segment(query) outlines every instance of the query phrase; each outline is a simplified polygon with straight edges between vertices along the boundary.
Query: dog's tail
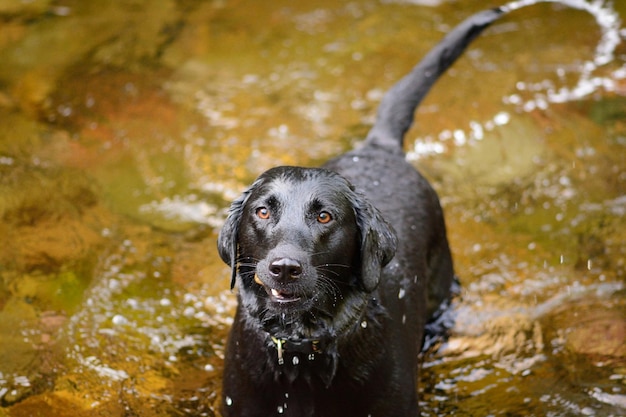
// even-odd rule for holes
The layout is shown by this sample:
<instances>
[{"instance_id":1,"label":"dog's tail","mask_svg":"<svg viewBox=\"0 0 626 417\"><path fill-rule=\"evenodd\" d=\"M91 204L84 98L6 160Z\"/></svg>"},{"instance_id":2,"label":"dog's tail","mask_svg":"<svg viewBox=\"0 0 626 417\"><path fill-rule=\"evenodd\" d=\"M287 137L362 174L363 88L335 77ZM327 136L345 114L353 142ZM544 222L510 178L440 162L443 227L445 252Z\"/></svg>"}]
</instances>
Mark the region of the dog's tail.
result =
<instances>
[{"instance_id":1,"label":"dog's tail","mask_svg":"<svg viewBox=\"0 0 626 417\"><path fill-rule=\"evenodd\" d=\"M405 134L412 124L416 108L440 76L452 65L465 49L483 30L509 10L506 6L480 12L471 16L457 26L424 57L413 69L410 73L395 84L384 96L378 110L376 121L366 139L366 144L390 147L402 147Z\"/></svg>"}]
</instances>

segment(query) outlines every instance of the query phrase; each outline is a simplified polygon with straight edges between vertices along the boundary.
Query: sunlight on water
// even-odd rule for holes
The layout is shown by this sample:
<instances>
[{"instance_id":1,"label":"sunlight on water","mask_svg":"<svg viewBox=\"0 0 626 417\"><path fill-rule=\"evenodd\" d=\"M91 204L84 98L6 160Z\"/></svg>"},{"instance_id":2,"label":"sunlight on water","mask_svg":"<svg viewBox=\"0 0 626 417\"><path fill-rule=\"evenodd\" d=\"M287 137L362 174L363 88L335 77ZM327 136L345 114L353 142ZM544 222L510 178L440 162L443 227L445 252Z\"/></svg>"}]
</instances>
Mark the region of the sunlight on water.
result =
<instances>
[{"instance_id":1,"label":"sunlight on water","mask_svg":"<svg viewBox=\"0 0 626 417\"><path fill-rule=\"evenodd\" d=\"M153 201L139 207L139 211L145 216L156 215L161 216L165 219L183 223L206 224L215 227L219 227L223 222L223 213L220 213L221 209L216 206L203 201L198 201L198 196L194 195L181 196L167 197L160 201Z\"/></svg>"},{"instance_id":2,"label":"sunlight on water","mask_svg":"<svg viewBox=\"0 0 626 417\"><path fill-rule=\"evenodd\" d=\"M368 132L384 92L459 21L486 6L483 0L450 1L424 0L277 2L231 1L118 0L86 2L14 1L0 4L0 222L0 413L1 417L173 416L218 416L224 351L237 297L229 288L230 271L216 252L216 237L230 204L261 171L276 165L317 165L359 144ZM411 157L441 195L462 292L449 313L457 316L448 341L432 340L420 377L422 416L621 416L626 406L626 287L625 215L626 80L622 20L626 9L622 1L545 0L555 5L526 7L536 1L509 2L510 14L486 31L435 87L418 113L410 135Z\"/></svg>"},{"instance_id":3,"label":"sunlight on water","mask_svg":"<svg viewBox=\"0 0 626 417\"><path fill-rule=\"evenodd\" d=\"M565 74L575 70L578 74L578 79L574 86L558 85L551 78L539 83L516 82L515 88L518 92L502 97L502 103L512 107L511 112L531 112L537 110L546 110L550 104L572 102L588 97L599 91L615 92L617 80L626 79L626 65L612 70L608 75L596 74L597 70L615 61L615 50L626 36L626 29L622 29L619 15L612 7L611 3L603 0L522 0L509 3L501 8L508 13L538 3L556 3L587 12L594 18L601 31L601 36L596 46L594 55L580 64L574 69L558 68L555 74L558 81L565 82ZM407 158L416 160L425 155L443 153L449 148L444 143L452 138L455 147L471 144L483 139L484 131L493 131L495 127L507 124L510 118L507 112L500 112L488 121L471 121L468 129L458 129L452 132L443 131L436 137L416 138L412 149Z\"/></svg>"},{"instance_id":4,"label":"sunlight on water","mask_svg":"<svg viewBox=\"0 0 626 417\"><path fill-rule=\"evenodd\" d=\"M166 369L175 374L189 372L184 369L191 367L201 374L209 376L215 372L217 362L223 358L224 340L216 338L213 342L207 341L207 335L223 333L231 325L234 303L233 295L227 289L216 295L210 294L206 288L199 287L192 292L183 292L169 285L167 268L160 267L144 269L139 265L129 268L141 249L128 240L123 242L119 252L107 258L101 266L100 280L88 293L84 308L72 317L65 331L68 341L66 354L69 362L80 374L78 381L85 383L93 379L110 388L110 392L104 393L90 406L95 409L115 399L115 390L122 384L134 396L148 400L172 402L171 396L159 391L168 382L160 372L153 374L150 369ZM155 256L149 263L155 266L167 260ZM144 375L145 382L133 381L137 374ZM145 352L151 352L150 364L146 363Z\"/></svg>"}]
</instances>

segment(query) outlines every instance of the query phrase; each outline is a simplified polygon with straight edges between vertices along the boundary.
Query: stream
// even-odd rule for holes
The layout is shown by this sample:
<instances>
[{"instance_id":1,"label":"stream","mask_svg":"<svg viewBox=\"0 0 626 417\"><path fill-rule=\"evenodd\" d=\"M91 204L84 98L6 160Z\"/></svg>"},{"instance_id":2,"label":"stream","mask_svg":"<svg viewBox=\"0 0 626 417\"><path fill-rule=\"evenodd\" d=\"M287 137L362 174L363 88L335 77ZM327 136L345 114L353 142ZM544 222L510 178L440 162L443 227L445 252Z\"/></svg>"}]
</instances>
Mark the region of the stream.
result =
<instances>
[{"instance_id":1,"label":"stream","mask_svg":"<svg viewBox=\"0 0 626 417\"><path fill-rule=\"evenodd\" d=\"M0 0L0 417L163 416L218 416L225 342L235 309L236 295L229 290L230 270L217 256L216 239L231 201L262 171L280 164L315 166L358 145L370 129L381 96L456 24L476 11L502 4L491 0L329 0L256 2L252 0ZM565 0L521 7L490 26L441 79L421 105L406 139L407 158L434 184L444 206L450 243L462 289L452 306L455 322L448 338L424 352L419 384L421 416L626 416L626 34L626 1Z\"/></svg>"}]
</instances>

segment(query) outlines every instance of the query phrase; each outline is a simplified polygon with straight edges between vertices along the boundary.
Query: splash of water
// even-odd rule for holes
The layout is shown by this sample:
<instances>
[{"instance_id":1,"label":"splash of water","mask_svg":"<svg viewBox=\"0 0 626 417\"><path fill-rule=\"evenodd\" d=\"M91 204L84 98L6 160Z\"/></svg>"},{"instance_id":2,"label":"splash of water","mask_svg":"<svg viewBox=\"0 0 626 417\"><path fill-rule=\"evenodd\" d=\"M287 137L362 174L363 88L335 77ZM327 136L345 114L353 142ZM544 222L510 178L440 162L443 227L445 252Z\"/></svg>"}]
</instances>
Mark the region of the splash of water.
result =
<instances>
[{"instance_id":1,"label":"splash of water","mask_svg":"<svg viewBox=\"0 0 626 417\"><path fill-rule=\"evenodd\" d=\"M621 22L617 13L610 5L603 0L597 0L590 2L583 0L517 0L502 7L507 12L513 11L526 6L538 3L556 3L587 12L594 17L602 33L592 59L583 63L581 76L576 86L570 89L562 88L556 92L548 92L547 100L556 103L569 101L584 98L602 86L613 88L613 80L606 78L593 78L592 73L599 67L607 64L614 60L614 51L621 41Z\"/></svg>"},{"instance_id":2,"label":"splash of water","mask_svg":"<svg viewBox=\"0 0 626 417\"><path fill-rule=\"evenodd\" d=\"M519 110L528 112L538 109L546 109L551 103L563 103L579 100L589 96L600 89L611 91L615 89L617 80L626 79L626 66L623 65L606 76L594 75L598 69L614 61L615 57L614 53L617 47L626 36L626 29L622 29L618 13L612 8L611 4L603 0L515 0L500 7L507 13L529 6L541 3L556 3L575 9L587 12L594 18L601 31L601 35L592 57L581 64L579 78L575 85L570 87L566 86L557 87L550 80L538 85L532 85L522 82L517 83L516 88L520 91L533 94L532 98L524 100L520 94L513 94L503 98L503 103L515 106ZM469 132L459 129L453 132L445 131L438 135L438 141L454 138L454 146L461 146L474 141L482 140L484 132L492 130L497 126L501 126L503 117L508 112L499 112L492 119L482 123L475 121L470 122ZM418 138L415 142L414 148L408 155L408 159L418 159L422 156L444 152L447 148L435 139L427 138ZM557 70L557 75L561 76L563 70Z\"/></svg>"}]
</instances>

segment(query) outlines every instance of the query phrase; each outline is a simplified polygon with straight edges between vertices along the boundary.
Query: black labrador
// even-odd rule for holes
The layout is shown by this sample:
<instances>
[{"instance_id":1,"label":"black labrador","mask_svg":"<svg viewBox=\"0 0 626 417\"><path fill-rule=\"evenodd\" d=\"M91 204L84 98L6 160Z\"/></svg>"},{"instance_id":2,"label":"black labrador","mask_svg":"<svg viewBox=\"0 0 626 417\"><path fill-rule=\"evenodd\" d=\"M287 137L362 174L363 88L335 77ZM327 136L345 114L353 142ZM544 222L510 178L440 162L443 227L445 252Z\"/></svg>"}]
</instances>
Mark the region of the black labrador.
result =
<instances>
[{"instance_id":1,"label":"black labrador","mask_svg":"<svg viewBox=\"0 0 626 417\"><path fill-rule=\"evenodd\" d=\"M383 98L376 121L362 147L328 162L323 168L279 167L266 171L233 203L217 243L222 260L232 266L232 284L239 283L238 308L227 346L224 372L222 412L224 416L322 416L326 417L375 416L418 416L416 372L426 324L449 298L454 275L442 211L435 191L405 158L402 147L403 137L412 123L414 110L438 77L454 62L471 40L505 11L501 8L478 13L459 25Z\"/></svg>"}]
</instances>

